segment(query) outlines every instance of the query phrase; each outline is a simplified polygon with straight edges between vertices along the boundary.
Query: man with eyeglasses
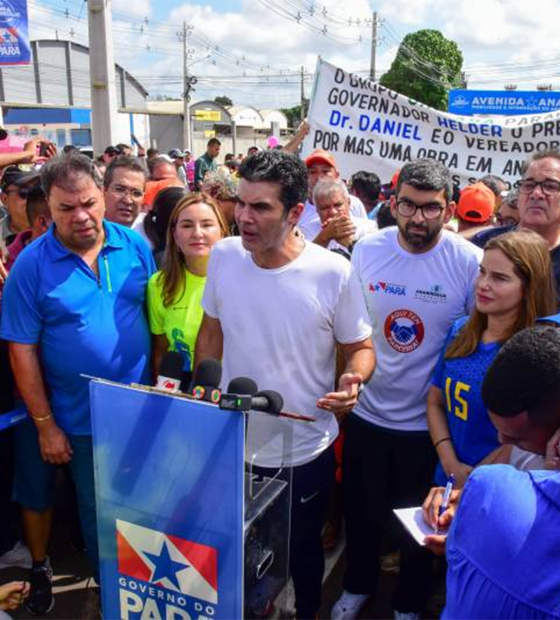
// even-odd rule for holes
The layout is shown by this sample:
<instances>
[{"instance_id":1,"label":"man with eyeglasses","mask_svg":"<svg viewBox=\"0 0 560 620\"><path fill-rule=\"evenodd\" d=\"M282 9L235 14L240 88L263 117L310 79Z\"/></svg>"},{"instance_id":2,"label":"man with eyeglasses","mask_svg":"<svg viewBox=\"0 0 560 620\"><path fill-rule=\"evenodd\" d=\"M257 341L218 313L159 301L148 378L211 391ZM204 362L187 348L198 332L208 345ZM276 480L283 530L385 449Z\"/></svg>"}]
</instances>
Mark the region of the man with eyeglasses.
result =
<instances>
[{"instance_id":1,"label":"man with eyeglasses","mask_svg":"<svg viewBox=\"0 0 560 620\"><path fill-rule=\"evenodd\" d=\"M519 192L517 203L519 215L519 228L528 228L540 234L548 243L557 289L560 295L560 152L556 150L546 150L533 155L524 165L523 177L514 186ZM511 225L484 230L471 238L472 242L483 248L488 240L516 228Z\"/></svg>"},{"instance_id":2,"label":"man with eyeglasses","mask_svg":"<svg viewBox=\"0 0 560 620\"><path fill-rule=\"evenodd\" d=\"M409 163L401 169L395 193L391 198L391 211L398 224L361 239L354 247L352 262L362 286L373 328L373 337L378 363L375 373L365 387L356 406L346 421L343 469L343 491L347 542L346 555L347 565L343 595L333 608L331 617L339 620L355 618L376 589L381 549L388 513L391 509L420 505L430 487L435 466L435 453L429 437L426 413L426 401L430 378L448 331L454 321L469 312L474 303L474 285L482 252L460 236L443 229L453 215L451 174L443 164L433 160L421 159ZM419 618L430 595L431 557L404 532L400 547L400 582L392 600L396 618Z\"/></svg>"},{"instance_id":3,"label":"man with eyeglasses","mask_svg":"<svg viewBox=\"0 0 560 620\"><path fill-rule=\"evenodd\" d=\"M146 183L146 172L144 168L136 158L123 156L113 160L106 170L104 177L104 192L106 211L105 218L110 221L130 228L141 211L144 201L144 194Z\"/></svg>"}]
</instances>

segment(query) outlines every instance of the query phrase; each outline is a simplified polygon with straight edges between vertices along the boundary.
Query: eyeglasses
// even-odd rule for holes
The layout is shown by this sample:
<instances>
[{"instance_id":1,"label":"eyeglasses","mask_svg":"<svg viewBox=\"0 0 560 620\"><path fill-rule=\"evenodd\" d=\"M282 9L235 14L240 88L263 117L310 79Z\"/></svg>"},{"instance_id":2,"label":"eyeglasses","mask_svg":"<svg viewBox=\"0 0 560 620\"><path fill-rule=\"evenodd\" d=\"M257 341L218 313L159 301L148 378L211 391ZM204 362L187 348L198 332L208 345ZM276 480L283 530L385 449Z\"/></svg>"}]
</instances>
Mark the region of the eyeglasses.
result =
<instances>
[{"instance_id":1,"label":"eyeglasses","mask_svg":"<svg viewBox=\"0 0 560 620\"><path fill-rule=\"evenodd\" d=\"M498 213L498 214L495 215L495 222L501 226L510 226L515 225L518 223L516 219L512 217L505 217Z\"/></svg>"},{"instance_id":2,"label":"eyeglasses","mask_svg":"<svg viewBox=\"0 0 560 620\"><path fill-rule=\"evenodd\" d=\"M18 188L16 189L4 189L3 192L7 194L18 193L20 198L27 198L30 191L26 188Z\"/></svg>"},{"instance_id":3,"label":"eyeglasses","mask_svg":"<svg viewBox=\"0 0 560 620\"><path fill-rule=\"evenodd\" d=\"M429 203L422 205L418 205L407 199L402 199L398 201L396 206L398 214L406 218L410 218L414 216L419 208L420 209L424 218L427 220L434 220L438 219L445 208L438 203Z\"/></svg>"},{"instance_id":4,"label":"eyeglasses","mask_svg":"<svg viewBox=\"0 0 560 620\"><path fill-rule=\"evenodd\" d=\"M128 194L132 199L137 200L141 200L144 196L144 192L140 190L136 189L129 188L125 186L115 185L110 188L110 191L117 196L121 197L121 198Z\"/></svg>"},{"instance_id":5,"label":"eyeglasses","mask_svg":"<svg viewBox=\"0 0 560 620\"><path fill-rule=\"evenodd\" d=\"M532 180L520 180L515 183L514 186L520 193L529 194L533 192L538 186L545 195L551 196L560 193L560 182L548 179L540 182Z\"/></svg>"}]
</instances>

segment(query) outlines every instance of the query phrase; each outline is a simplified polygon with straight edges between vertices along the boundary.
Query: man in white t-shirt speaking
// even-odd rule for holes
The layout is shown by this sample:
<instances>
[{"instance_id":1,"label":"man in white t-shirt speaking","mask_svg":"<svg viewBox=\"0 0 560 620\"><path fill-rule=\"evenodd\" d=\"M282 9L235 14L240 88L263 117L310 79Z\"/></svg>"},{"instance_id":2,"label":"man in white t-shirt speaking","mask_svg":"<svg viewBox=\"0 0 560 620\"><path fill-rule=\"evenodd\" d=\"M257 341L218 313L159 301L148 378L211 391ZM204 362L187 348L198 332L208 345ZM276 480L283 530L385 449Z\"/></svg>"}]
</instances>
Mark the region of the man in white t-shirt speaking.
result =
<instances>
[{"instance_id":1,"label":"man in white t-shirt speaking","mask_svg":"<svg viewBox=\"0 0 560 620\"><path fill-rule=\"evenodd\" d=\"M252 378L261 389L274 389L283 396L286 410L314 417L314 423L293 422L260 414L250 416L247 437L247 456L255 465L268 468L293 467L293 481L290 548L290 567L295 587L297 618L314 618L319 610L324 561L320 534L328 495L334 472L333 442L338 434L338 417L342 417L355 405L361 384L369 379L374 367L371 328L362 292L350 263L342 257L304 239L295 231L307 193L307 174L305 166L296 156L276 150L268 150L246 159L241 166L235 217L241 237L225 239L214 246L209 262L206 287L202 304L205 312L196 347L196 359L223 358L223 387L234 377L242 376ZM274 439L286 424L293 426L293 448L287 456ZM335 349L338 343L344 356L345 368L335 389Z\"/></svg>"},{"instance_id":2,"label":"man in white t-shirt speaking","mask_svg":"<svg viewBox=\"0 0 560 620\"><path fill-rule=\"evenodd\" d=\"M316 236L312 239L314 243L350 258L354 244L364 236L378 230L377 223L366 218L358 218L350 214L350 195L346 186L340 179L322 179L315 186L313 193L313 199L319 218L319 229Z\"/></svg>"},{"instance_id":3,"label":"man in white t-shirt speaking","mask_svg":"<svg viewBox=\"0 0 560 620\"><path fill-rule=\"evenodd\" d=\"M382 539L388 514L392 508L420 506L430 487L435 467L435 454L428 431L426 415L426 397L432 373L449 328L454 321L469 312L474 302L474 287L481 251L463 238L442 228L453 216L451 175L448 169L437 161L424 159L411 162L402 168L390 207L398 226L386 228L357 242L352 255L352 263L360 280L372 322L377 361L376 371L346 423L343 471L343 487L347 543L345 591L333 608L332 618L347 619L356 617L377 584ZM418 618L430 595L431 569L429 553L403 532L400 557L400 582L392 601L396 618Z\"/></svg>"},{"instance_id":4,"label":"man in white t-shirt speaking","mask_svg":"<svg viewBox=\"0 0 560 620\"><path fill-rule=\"evenodd\" d=\"M298 225L308 240L313 240L320 228L320 224L318 215L313 202L313 192L316 184L323 179L340 179L340 173L337 168L334 156L330 153L322 149L316 149L306 158L305 163L307 168L309 188L309 195L308 199L304 204L304 210L299 220ZM366 219L367 215L366 209L360 199L355 196L350 196L350 212L353 216Z\"/></svg>"}]
</instances>

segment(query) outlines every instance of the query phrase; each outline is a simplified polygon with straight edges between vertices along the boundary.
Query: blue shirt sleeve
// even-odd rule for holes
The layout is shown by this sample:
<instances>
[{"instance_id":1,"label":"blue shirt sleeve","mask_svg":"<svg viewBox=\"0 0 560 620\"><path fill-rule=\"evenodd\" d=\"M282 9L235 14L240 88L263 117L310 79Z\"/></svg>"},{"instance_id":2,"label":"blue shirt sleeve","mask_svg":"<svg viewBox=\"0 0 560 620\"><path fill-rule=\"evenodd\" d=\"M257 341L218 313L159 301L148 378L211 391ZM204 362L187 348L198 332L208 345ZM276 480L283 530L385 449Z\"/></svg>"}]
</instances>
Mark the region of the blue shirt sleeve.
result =
<instances>
[{"instance_id":1,"label":"blue shirt sleeve","mask_svg":"<svg viewBox=\"0 0 560 620\"><path fill-rule=\"evenodd\" d=\"M39 340L43 322L39 307L38 297L39 281L39 271L37 261L29 257L24 250L12 268L6 281L2 301L2 312L0 328L0 337L8 341L24 344L36 344Z\"/></svg>"}]
</instances>

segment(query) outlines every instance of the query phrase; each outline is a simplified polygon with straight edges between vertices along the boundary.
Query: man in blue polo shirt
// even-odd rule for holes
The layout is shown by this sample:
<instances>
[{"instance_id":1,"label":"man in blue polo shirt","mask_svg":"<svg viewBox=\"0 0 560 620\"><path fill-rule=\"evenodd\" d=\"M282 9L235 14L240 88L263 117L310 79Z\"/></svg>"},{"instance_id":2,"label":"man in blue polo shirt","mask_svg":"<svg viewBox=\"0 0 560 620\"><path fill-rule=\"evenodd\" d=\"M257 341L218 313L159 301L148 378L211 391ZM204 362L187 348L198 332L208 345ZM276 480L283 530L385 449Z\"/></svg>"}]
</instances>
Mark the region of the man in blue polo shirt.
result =
<instances>
[{"instance_id":1,"label":"man in blue polo shirt","mask_svg":"<svg viewBox=\"0 0 560 620\"><path fill-rule=\"evenodd\" d=\"M45 235L31 244L20 254L6 282L3 303L0 336L9 342L11 363L19 389L31 419L16 429L16 468L15 495L23 510L24 531L33 559L30 596L27 605L32 614L47 613L54 604L51 585L52 571L46 554L50 531L56 466L68 462L76 485L81 524L90 559L96 572L98 565L88 380L81 375L97 376L121 382L147 382L151 340L144 307L147 281L155 269L151 253L142 239L129 229L106 221L101 179L90 160L78 153L50 160L42 170L42 181L54 223Z\"/></svg>"}]
</instances>

